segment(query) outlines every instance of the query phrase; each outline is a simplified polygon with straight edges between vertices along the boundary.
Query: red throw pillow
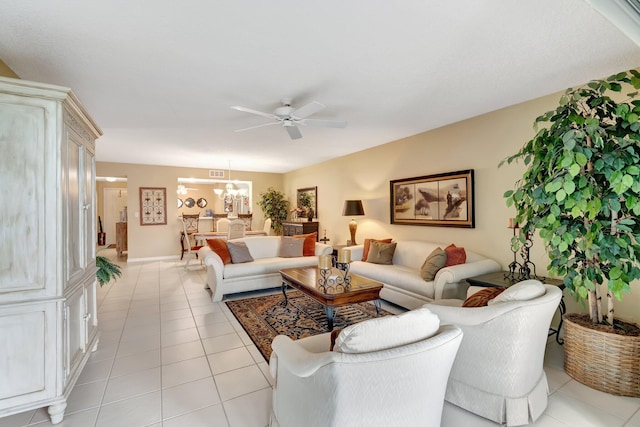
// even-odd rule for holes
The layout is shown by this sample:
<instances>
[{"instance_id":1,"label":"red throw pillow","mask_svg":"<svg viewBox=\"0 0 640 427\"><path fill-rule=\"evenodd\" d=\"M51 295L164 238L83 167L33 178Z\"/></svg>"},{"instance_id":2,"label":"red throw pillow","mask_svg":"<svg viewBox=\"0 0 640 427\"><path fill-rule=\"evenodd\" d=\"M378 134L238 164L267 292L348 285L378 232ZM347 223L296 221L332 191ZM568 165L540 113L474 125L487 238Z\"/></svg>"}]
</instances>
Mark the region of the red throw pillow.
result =
<instances>
[{"instance_id":1,"label":"red throw pillow","mask_svg":"<svg viewBox=\"0 0 640 427\"><path fill-rule=\"evenodd\" d=\"M447 255L447 260L445 264L445 267L461 264L464 264L466 261L466 253L464 247L456 247L455 244L451 244L444 249Z\"/></svg>"},{"instance_id":2,"label":"red throw pillow","mask_svg":"<svg viewBox=\"0 0 640 427\"><path fill-rule=\"evenodd\" d=\"M462 307L480 307L487 306L489 301L493 299L503 292L507 288L501 287L491 287L480 290L467 298L462 305Z\"/></svg>"},{"instance_id":3,"label":"red throw pillow","mask_svg":"<svg viewBox=\"0 0 640 427\"><path fill-rule=\"evenodd\" d=\"M315 245L317 237L317 232L312 233L299 235L295 235L292 237L299 238L305 238L303 249L303 256L315 256Z\"/></svg>"},{"instance_id":4,"label":"red throw pillow","mask_svg":"<svg viewBox=\"0 0 640 427\"><path fill-rule=\"evenodd\" d=\"M207 239L207 243L211 250L215 252L222 260L224 265L231 263L231 256L227 246L225 240L221 239Z\"/></svg>"},{"instance_id":5,"label":"red throw pillow","mask_svg":"<svg viewBox=\"0 0 640 427\"><path fill-rule=\"evenodd\" d=\"M385 243L390 243L392 242L392 238L387 238L389 239L365 239L364 244L362 261L367 261L368 256L370 248L370 244L372 240L373 241Z\"/></svg>"}]
</instances>

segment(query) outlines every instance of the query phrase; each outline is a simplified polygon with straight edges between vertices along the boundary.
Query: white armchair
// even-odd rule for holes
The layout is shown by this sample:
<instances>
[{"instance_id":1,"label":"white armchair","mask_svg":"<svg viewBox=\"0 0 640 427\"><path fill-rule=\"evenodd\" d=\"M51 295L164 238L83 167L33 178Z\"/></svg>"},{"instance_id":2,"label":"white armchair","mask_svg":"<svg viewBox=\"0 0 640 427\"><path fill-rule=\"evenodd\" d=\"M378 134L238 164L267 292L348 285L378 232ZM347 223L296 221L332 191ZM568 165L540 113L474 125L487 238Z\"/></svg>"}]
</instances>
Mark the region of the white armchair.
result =
<instances>
[{"instance_id":1,"label":"white armchair","mask_svg":"<svg viewBox=\"0 0 640 427\"><path fill-rule=\"evenodd\" d=\"M270 362L270 369L275 382L273 389L273 407L271 426L294 427L303 426L308 427L401 425L406 426L440 426L446 386L449 372L462 338L461 330L454 325L435 326L435 335L415 341L405 340L405 344L392 343L390 348L374 349L370 346L384 345L390 335L400 336L420 327L420 323L412 322L413 328L399 328L397 320L401 315L368 320L344 329L341 334L350 328L370 322L387 321L396 334L378 333L380 323L371 323L374 327L366 336L360 335L355 339L365 352L353 353L329 351L331 337L329 333L293 341L285 336L277 336L272 343L273 350ZM437 318L427 310L416 310L426 312L438 322Z\"/></svg>"},{"instance_id":2,"label":"white armchair","mask_svg":"<svg viewBox=\"0 0 640 427\"><path fill-rule=\"evenodd\" d=\"M440 305L436 301L425 306L439 316L441 322L455 324L463 330L464 338L450 374L445 400L469 411L499 423L505 423L510 426L527 424L536 420L547 407L548 387L543 362L550 323L562 297L562 291L556 286L544 285L544 294L530 300L513 300L475 308Z\"/></svg>"}]
</instances>

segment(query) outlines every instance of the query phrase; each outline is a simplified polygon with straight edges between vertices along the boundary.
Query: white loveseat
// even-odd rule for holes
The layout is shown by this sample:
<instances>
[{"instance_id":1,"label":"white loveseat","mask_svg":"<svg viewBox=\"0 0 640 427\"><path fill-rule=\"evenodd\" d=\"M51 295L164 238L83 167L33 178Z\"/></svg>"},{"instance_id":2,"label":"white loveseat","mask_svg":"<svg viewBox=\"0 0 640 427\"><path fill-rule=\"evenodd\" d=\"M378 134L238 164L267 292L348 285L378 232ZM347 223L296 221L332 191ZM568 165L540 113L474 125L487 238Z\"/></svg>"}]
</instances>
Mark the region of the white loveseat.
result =
<instances>
[{"instance_id":1,"label":"white loveseat","mask_svg":"<svg viewBox=\"0 0 640 427\"><path fill-rule=\"evenodd\" d=\"M437 273L433 281L427 282L421 277L420 270L426 258L438 247L444 249L449 245L422 241L397 241L395 252L393 256L392 265L382 265L361 261L363 254L364 245L358 245L345 248L351 252L351 272L383 283L384 287L379 294L381 298L409 309L415 309L431 301L448 298L455 298L464 299L468 285L464 279L501 270L500 266L496 261L471 251L466 250L466 263L442 268Z\"/></svg>"},{"instance_id":2,"label":"white loveseat","mask_svg":"<svg viewBox=\"0 0 640 427\"><path fill-rule=\"evenodd\" d=\"M212 301L221 301L224 295L234 293L277 287L281 285L281 277L279 270L286 268L305 267L317 265L319 255L330 255L332 251L332 246L315 242L315 256L284 258L279 257L281 237L277 236L261 236L236 239L232 242L244 242L255 261L236 264L230 263L225 265L220 257L207 246L201 248L198 252L200 258L205 263L207 270L207 281L205 287L212 290Z\"/></svg>"}]
</instances>

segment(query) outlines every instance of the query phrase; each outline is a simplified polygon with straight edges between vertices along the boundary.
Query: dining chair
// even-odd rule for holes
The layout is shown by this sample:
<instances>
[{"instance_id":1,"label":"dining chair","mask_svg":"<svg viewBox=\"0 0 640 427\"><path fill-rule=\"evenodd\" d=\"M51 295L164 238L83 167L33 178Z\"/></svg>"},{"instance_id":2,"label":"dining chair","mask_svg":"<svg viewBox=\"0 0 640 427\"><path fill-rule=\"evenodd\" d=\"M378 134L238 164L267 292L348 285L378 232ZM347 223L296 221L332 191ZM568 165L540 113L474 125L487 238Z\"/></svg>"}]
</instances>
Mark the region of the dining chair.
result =
<instances>
[{"instance_id":1,"label":"dining chair","mask_svg":"<svg viewBox=\"0 0 640 427\"><path fill-rule=\"evenodd\" d=\"M196 241L195 245L191 243L191 237L189 234L188 228L187 221L183 219L182 222L183 229L183 233L186 237L187 245L186 249L187 255L184 265L184 269L188 269L194 265L190 264L192 256L194 253L196 258L198 258L197 251L204 245L199 245ZM202 260L200 260L200 267L204 267Z\"/></svg>"},{"instance_id":2,"label":"dining chair","mask_svg":"<svg viewBox=\"0 0 640 427\"><path fill-rule=\"evenodd\" d=\"M182 260L187 249L185 246L185 239L186 241L186 246L191 246L196 244L198 242L192 241L193 235L199 231L199 214L186 214L182 213L182 221L184 225L183 229L181 232L180 242L181 246L181 260Z\"/></svg>"},{"instance_id":3,"label":"dining chair","mask_svg":"<svg viewBox=\"0 0 640 427\"><path fill-rule=\"evenodd\" d=\"M230 220L227 218L220 218L216 223L216 232L228 232Z\"/></svg>"},{"instance_id":4,"label":"dining chair","mask_svg":"<svg viewBox=\"0 0 640 427\"><path fill-rule=\"evenodd\" d=\"M242 219L238 219L230 222L228 228L228 233L227 238L228 240L240 238L244 237L246 229L245 227L245 223Z\"/></svg>"},{"instance_id":5,"label":"dining chair","mask_svg":"<svg viewBox=\"0 0 640 427\"><path fill-rule=\"evenodd\" d=\"M268 236L270 233L272 225L272 220L269 218L268 217L265 221L263 228L264 233Z\"/></svg>"}]
</instances>

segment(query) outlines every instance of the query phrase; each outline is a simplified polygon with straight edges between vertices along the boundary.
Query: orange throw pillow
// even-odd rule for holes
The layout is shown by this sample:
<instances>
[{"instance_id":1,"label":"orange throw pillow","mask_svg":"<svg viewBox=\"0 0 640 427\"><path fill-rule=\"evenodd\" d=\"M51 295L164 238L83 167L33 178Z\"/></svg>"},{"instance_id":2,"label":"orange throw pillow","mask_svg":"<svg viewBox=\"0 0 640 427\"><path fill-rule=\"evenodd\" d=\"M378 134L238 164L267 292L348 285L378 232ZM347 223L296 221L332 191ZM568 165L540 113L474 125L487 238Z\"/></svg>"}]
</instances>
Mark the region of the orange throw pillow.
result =
<instances>
[{"instance_id":1,"label":"orange throw pillow","mask_svg":"<svg viewBox=\"0 0 640 427\"><path fill-rule=\"evenodd\" d=\"M445 265L445 267L461 264L464 264L466 261L466 253L464 247L457 247L453 244L451 244L445 248L446 256L447 254L447 259Z\"/></svg>"},{"instance_id":2,"label":"orange throw pillow","mask_svg":"<svg viewBox=\"0 0 640 427\"><path fill-rule=\"evenodd\" d=\"M392 242L392 238L387 238L389 239L365 239L364 244L362 261L367 261L368 256L370 248L370 245L371 241L379 242L384 243L390 243Z\"/></svg>"},{"instance_id":3,"label":"orange throw pillow","mask_svg":"<svg viewBox=\"0 0 640 427\"><path fill-rule=\"evenodd\" d=\"M312 233L299 235L295 235L292 237L299 238L305 238L303 249L303 256L315 256L315 245L317 237L317 232Z\"/></svg>"},{"instance_id":4,"label":"orange throw pillow","mask_svg":"<svg viewBox=\"0 0 640 427\"><path fill-rule=\"evenodd\" d=\"M207 243L211 250L215 252L222 260L224 265L231 263L231 257L227 246L225 240L221 239L207 239Z\"/></svg>"},{"instance_id":5,"label":"orange throw pillow","mask_svg":"<svg viewBox=\"0 0 640 427\"><path fill-rule=\"evenodd\" d=\"M462 307L480 307L487 306L489 301L493 299L503 292L507 288L501 287L490 287L479 291L470 296L466 299L462 305Z\"/></svg>"}]
</instances>

